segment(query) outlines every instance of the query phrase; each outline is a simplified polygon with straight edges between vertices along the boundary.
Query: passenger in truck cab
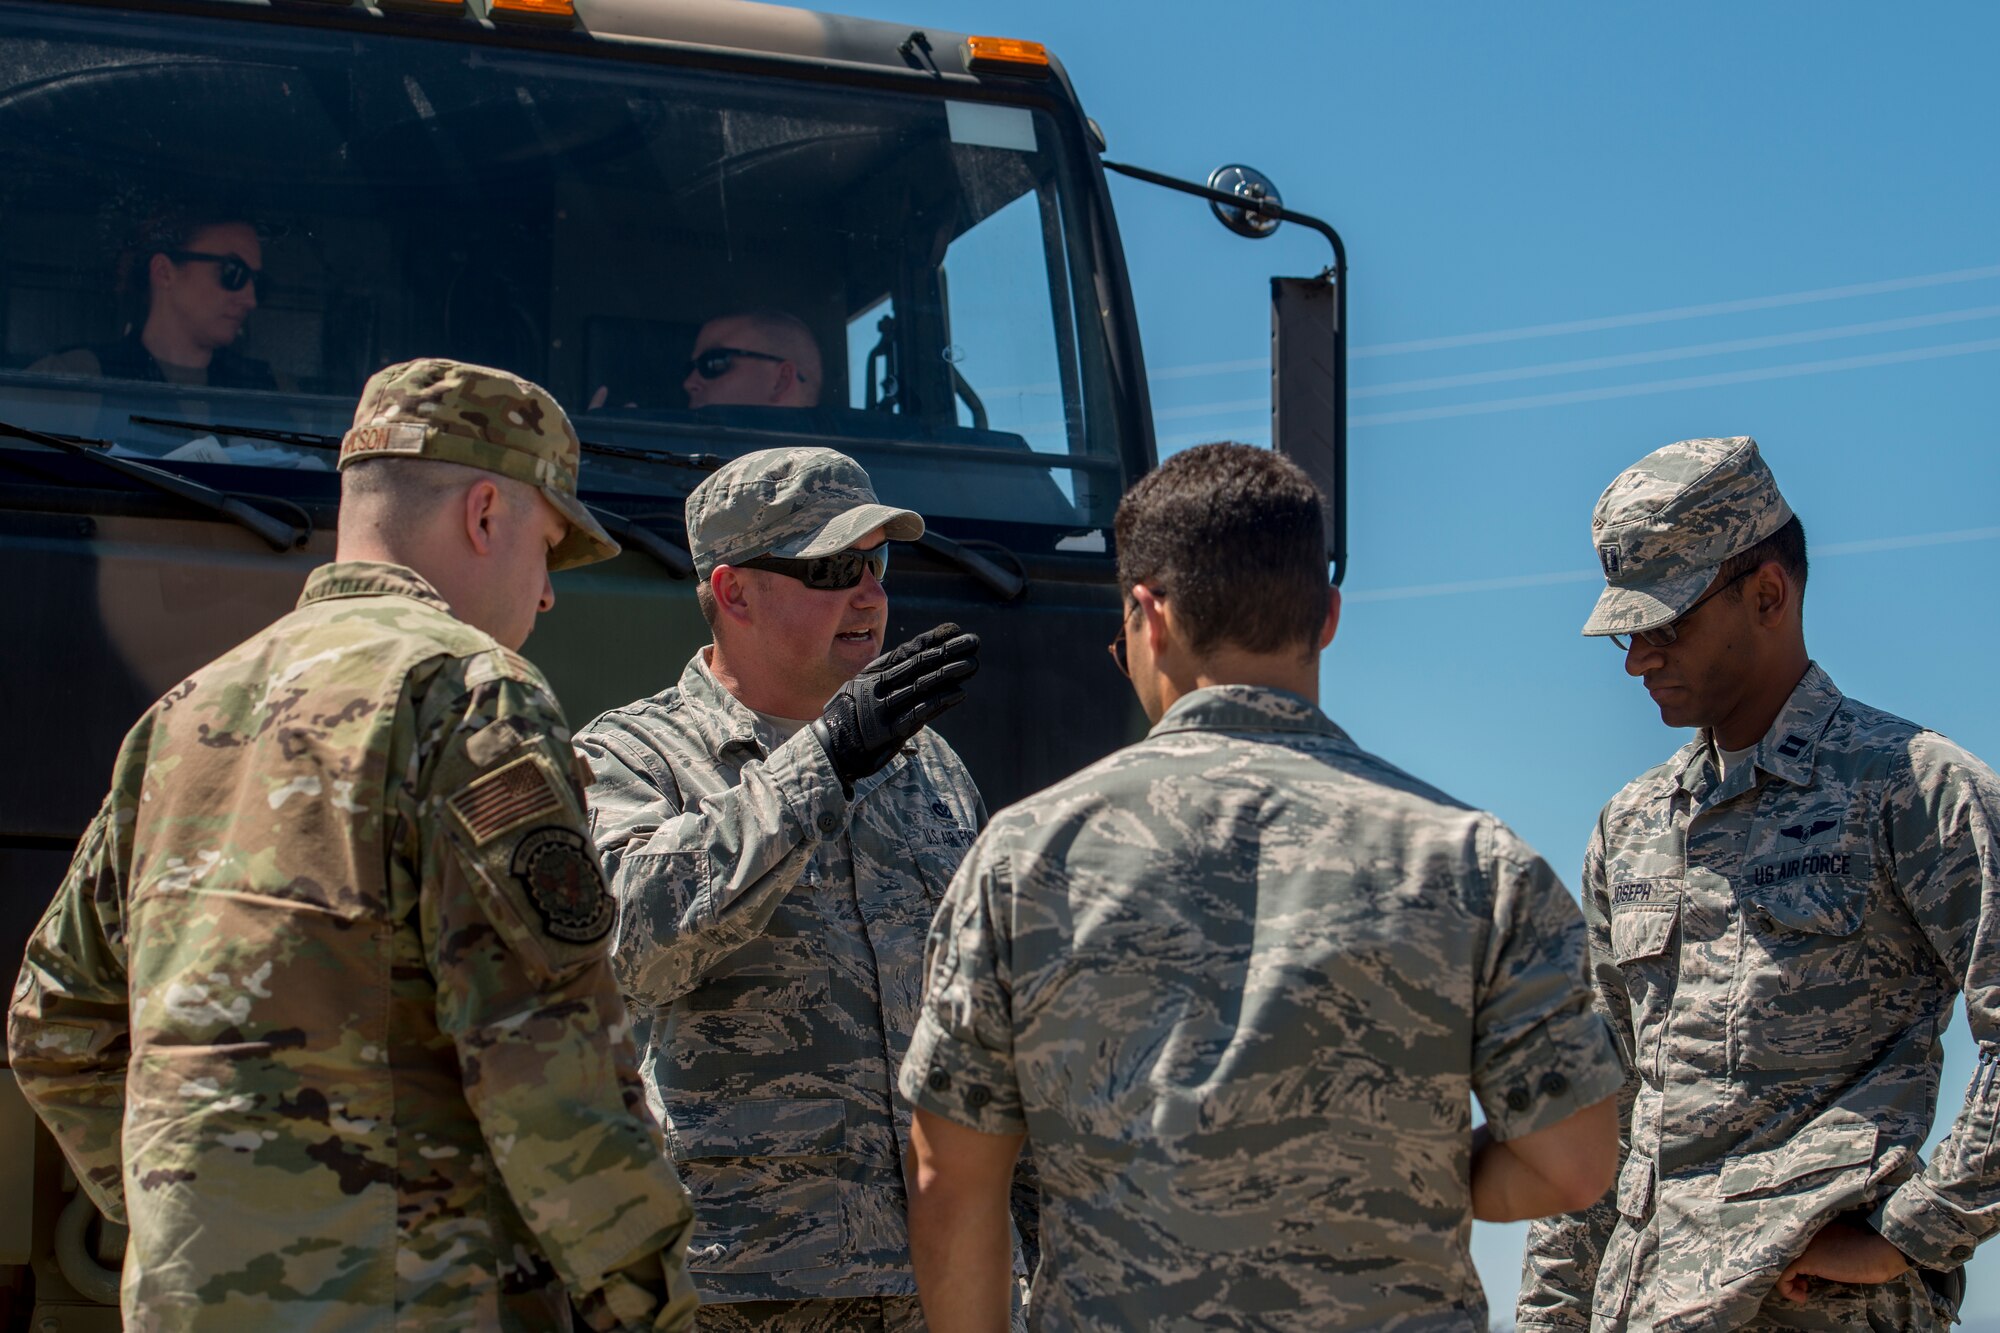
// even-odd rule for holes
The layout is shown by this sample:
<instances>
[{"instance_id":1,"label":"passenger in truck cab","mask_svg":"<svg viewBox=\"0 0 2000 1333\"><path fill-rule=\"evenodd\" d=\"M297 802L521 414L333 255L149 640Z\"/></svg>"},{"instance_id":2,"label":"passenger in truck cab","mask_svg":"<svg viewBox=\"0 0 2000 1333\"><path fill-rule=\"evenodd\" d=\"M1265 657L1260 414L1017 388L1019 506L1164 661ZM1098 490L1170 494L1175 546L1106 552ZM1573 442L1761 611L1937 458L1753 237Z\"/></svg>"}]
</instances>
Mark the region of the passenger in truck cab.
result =
<instances>
[{"instance_id":1,"label":"passenger in truck cab","mask_svg":"<svg viewBox=\"0 0 2000 1333\"><path fill-rule=\"evenodd\" d=\"M822 362L816 339L803 321L785 312L764 310L728 315L709 320L697 335L683 385L691 407L738 405L812 407L818 405L822 379Z\"/></svg>"},{"instance_id":2,"label":"passenger in truck cab","mask_svg":"<svg viewBox=\"0 0 2000 1333\"><path fill-rule=\"evenodd\" d=\"M239 218L184 214L152 220L142 226L118 263L117 292L121 309L121 334L112 341L64 350L36 362L30 369L58 374L230 388L271 389L278 387L269 364L234 351L265 284L262 245L257 226Z\"/></svg>"}]
</instances>

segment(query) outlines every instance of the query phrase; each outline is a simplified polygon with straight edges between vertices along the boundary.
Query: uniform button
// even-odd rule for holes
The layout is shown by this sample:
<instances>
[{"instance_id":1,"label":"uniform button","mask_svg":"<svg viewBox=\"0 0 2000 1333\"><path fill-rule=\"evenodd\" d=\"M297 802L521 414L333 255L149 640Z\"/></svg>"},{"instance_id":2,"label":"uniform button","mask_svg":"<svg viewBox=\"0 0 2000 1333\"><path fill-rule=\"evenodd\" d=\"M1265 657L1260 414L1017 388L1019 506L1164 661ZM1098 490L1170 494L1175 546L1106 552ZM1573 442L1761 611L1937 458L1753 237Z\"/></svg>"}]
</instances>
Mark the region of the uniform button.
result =
<instances>
[{"instance_id":1,"label":"uniform button","mask_svg":"<svg viewBox=\"0 0 2000 1333\"><path fill-rule=\"evenodd\" d=\"M1569 1081L1562 1073L1551 1071L1544 1074L1539 1083L1540 1090L1546 1097L1555 1098L1561 1096L1569 1090Z\"/></svg>"},{"instance_id":2,"label":"uniform button","mask_svg":"<svg viewBox=\"0 0 2000 1333\"><path fill-rule=\"evenodd\" d=\"M986 1086L975 1084L967 1087L964 1093L964 1101L969 1109L976 1111L990 1103L992 1096L990 1091Z\"/></svg>"},{"instance_id":3,"label":"uniform button","mask_svg":"<svg viewBox=\"0 0 2000 1333\"><path fill-rule=\"evenodd\" d=\"M839 823L838 817L832 811L823 811L816 817L816 826L822 835L832 835L838 827Z\"/></svg>"},{"instance_id":4,"label":"uniform button","mask_svg":"<svg viewBox=\"0 0 2000 1333\"><path fill-rule=\"evenodd\" d=\"M1507 1093L1505 1100L1509 1109L1517 1113L1527 1112L1531 1105L1531 1098L1529 1092L1524 1088L1517 1087Z\"/></svg>"},{"instance_id":5,"label":"uniform button","mask_svg":"<svg viewBox=\"0 0 2000 1333\"><path fill-rule=\"evenodd\" d=\"M951 1085L951 1076L942 1069L934 1068L929 1073L926 1080L927 1085L932 1091L941 1093L949 1089Z\"/></svg>"},{"instance_id":6,"label":"uniform button","mask_svg":"<svg viewBox=\"0 0 2000 1333\"><path fill-rule=\"evenodd\" d=\"M1970 1258L1973 1253L1973 1247L1961 1245L1953 1248L1950 1252L1950 1256L1953 1260L1962 1261Z\"/></svg>"}]
</instances>

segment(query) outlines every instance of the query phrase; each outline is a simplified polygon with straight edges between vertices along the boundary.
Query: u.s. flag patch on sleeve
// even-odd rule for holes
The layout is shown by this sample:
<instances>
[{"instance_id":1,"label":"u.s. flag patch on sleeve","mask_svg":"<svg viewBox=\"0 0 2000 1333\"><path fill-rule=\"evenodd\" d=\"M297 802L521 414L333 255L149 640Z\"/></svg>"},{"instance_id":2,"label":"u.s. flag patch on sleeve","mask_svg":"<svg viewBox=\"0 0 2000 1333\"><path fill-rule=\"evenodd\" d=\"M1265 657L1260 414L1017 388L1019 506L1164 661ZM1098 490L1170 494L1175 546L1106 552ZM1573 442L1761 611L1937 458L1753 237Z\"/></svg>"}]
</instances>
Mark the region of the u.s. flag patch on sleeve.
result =
<instances>
[{"instance_id":1,"label":"u.s. flag patch on sleeve","mask_svg":"<svg viewBox=\"0 0 2000 1333\"><path fill-rule=\"evenodd\" d=\"M449 799L448 805L479 847L524 824L561 810L563 805L560 793L535 755L531 752L477 779Z\"/></svg>"}]
</instances>

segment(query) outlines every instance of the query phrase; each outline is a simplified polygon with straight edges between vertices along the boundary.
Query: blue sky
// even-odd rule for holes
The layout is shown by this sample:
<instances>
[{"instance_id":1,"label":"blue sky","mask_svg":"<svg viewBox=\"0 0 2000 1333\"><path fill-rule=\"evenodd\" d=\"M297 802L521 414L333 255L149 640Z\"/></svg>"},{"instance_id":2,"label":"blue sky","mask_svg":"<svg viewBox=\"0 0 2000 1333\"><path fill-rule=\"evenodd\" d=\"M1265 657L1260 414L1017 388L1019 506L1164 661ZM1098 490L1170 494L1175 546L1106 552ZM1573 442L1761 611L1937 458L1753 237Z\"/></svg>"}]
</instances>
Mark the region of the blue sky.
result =
<instances>
[{"instance_id":1,"label":"blue sky","mask_svg":"<svg viewBox=\"0 0 2000 1333\"><path fill-rule=\"evenodd\" d=\"M2000 367L2000 179L1993 136L2000 11L1966 4L1887 8L1849 3L1663 6L1285 3L1112 5L1038 0L897 0L845 9L940 28L1042 39L1062 58L1116 158L1191 178L1238 160L1271 174L1288 203L1338 225L1351 249L1352 410L1349 607L1325 669L1327 709L1369 747L1508 819L1574 883L1592 817L1610 792L1679 745L1609 648L1577 635L1595 591L1587 516L1604 483L1639 455L1677 438L1742 434L1758 437L1816 550L1805 616L1813 652L1846 691L2000 758L2000 729L1985 685L2000 650L1995 373ZM1325 247L1302 230L1253 244L1228 235L1194 201L1114 181L1163 440L1266 439L1267 275L1316 271ZM1475 1245L1497 1314L1511 1305L1518 1231L1483 1228ZM1973 1261L1968 1323L2000 1325L2000 1246ZM1942 1113L1955 1111L1972 1066L1962 1018L1951 1036Z\"/></svg>"}]
</instances>

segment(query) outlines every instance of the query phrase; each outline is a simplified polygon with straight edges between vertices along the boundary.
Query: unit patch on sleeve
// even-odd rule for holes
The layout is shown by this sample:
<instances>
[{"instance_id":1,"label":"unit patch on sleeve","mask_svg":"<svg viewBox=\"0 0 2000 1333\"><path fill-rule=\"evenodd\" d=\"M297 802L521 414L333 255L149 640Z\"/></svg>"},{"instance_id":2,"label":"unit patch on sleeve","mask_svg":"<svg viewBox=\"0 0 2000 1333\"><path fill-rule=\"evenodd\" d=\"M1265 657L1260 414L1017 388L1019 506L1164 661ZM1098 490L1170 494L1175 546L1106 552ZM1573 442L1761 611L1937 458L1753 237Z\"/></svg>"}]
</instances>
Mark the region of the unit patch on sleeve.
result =
<instances>
[{"instance_id":1,"label":"unit patch on sleeve","mask_svg":"<svg viewBox=\"0 0 2000 1333\"><path fill-rule=\"evenodd\" d=\"M562 810L562 798L534 754L527 754L473 781L449 799L448 805L480 847L505 833L528 822Z\"/></svg>"},{"instance_id":2,"label":"unit patch on sleeve","mask_svg":"<svg viewBox=\"0 0 2000 1333\"><path fill-rule=\"evenodd\" d=\"M615 902L606 889L594 854L582 835L567 827L553 826L537 828L523 837L513 853L510 868L544 922L547 932L556 939L579 944L595 942L609 931L616 917Z\"/></svg>"}]
</instances>

